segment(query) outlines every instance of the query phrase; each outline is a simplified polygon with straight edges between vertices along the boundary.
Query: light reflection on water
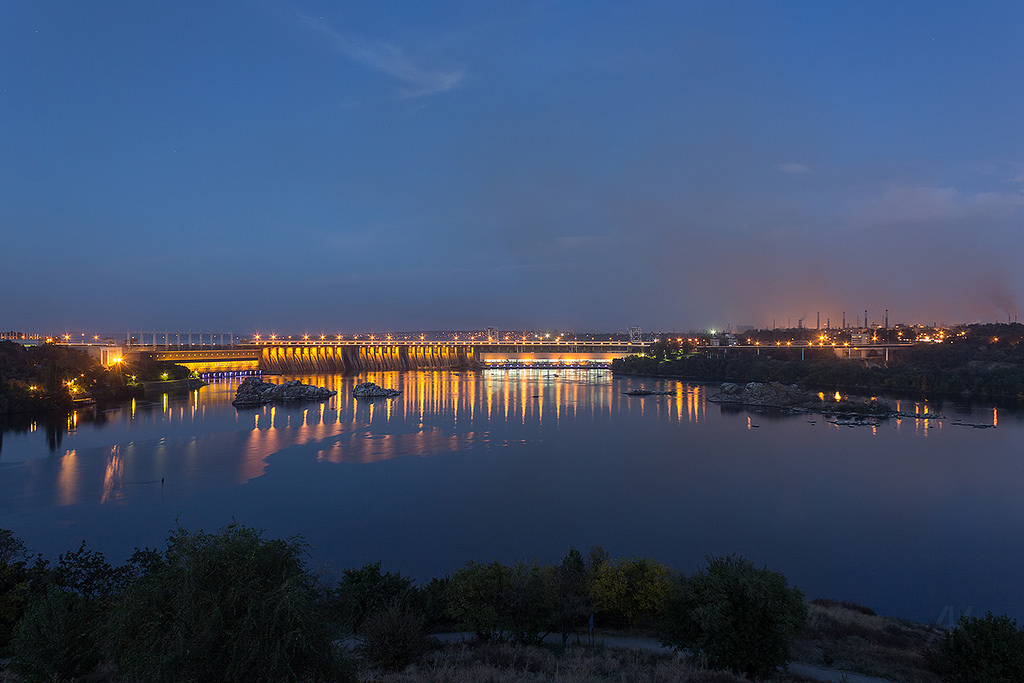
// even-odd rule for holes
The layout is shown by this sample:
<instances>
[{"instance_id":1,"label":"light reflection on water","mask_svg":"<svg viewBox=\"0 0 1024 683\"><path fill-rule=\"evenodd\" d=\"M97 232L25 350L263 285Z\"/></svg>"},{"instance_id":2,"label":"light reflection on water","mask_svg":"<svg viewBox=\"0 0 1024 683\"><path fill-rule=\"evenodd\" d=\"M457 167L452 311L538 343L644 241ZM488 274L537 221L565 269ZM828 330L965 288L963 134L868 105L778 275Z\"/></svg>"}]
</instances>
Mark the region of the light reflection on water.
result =
<instances>
[{"instance_id":1,"label":"light reflection on water","mask_svg":"<svg viewBox=\"0 0 1024 683\"><path fill-rule=\"evenodd\" d=\"M4 434L0 454L0 525L23 536L32 550L54 557L82 541L122 561L135 546L158 545L176 520L189 527L215 528L233 520L264 528L273 536L306 535L319 561L337 568L383 560L385 569L423 577L443 575L467 560L557 560L570 545L602 544L618 556L649 556L690 571L708 553L738 552L786 573L811 595L859 601L900 616L925 619L947 608L1024 612L1024 545L1015 532L1024 521L1021 414L985 406L972 409L902 399L889 402L902 413L945 412L946 419L891 419L870 427L838 427L820 416L789 415L708 403L713 388L679 382L613 377L599 370L374 373L358 376L294 376L339 391L327 402L237 410L230 405L238 380L223 380L188 395L132 402L114 410ZM363 380L403 390L396 399L354 400L350 389ZM674 389L675 395L628 397L624 389ZM956 420L999 427L980 431L953 424Z\"/></svg>"}]
</instances>

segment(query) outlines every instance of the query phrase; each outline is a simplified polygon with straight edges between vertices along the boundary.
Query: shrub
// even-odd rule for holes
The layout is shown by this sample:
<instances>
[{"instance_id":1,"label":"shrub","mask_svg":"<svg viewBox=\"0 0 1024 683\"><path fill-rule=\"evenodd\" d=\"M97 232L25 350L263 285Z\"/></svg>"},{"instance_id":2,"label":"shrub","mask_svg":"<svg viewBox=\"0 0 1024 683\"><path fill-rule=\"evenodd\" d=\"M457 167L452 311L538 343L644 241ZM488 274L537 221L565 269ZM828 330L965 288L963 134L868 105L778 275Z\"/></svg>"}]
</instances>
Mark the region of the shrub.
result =
<instances>
[{"instance_id":1,"label":"shrub","mask_svg":"<svg viewBox=\"0 0 1024 683\"><path fill-rule=\"evenodd\" d=\"M588 580L588 570L581 553L573 547L560 564L555 566L550 574L552 585L552 626L561 633L562 647L566 647L570 633L574 627L591 614L592 606L587 584Z\"/></svg>"},{"instance_id":2,"label":"shrub","mask_svg":"<svg viewBox=\"0 0 1024 683\"><path fill-rule=\"evenodd\" d=\"M348 675L333 642L325 607L314 577L305 569L305 546L299 540L265 540L259 531L233 524L214 534L188 532L180 528L172 533L162 557L149 557L139 577L122 594L112 615L109 640L114 660L122 674L130 680L207 680L230 681L269 680L287 681L337 679Z\"/></svg>"},{"instance_id":3,"label":"shrub","mask_svg":"<svg viewBox=\"0 0 1024 683\"><path fill-rule=\"evenodd\" d=\"M465 628L473 631L479 640L504 640L510 638L521 644L539 643L550 626L552 609L549 568L533 564L519 564L509 567L495 561L489 564L471 562L451 575L448 586L448 614Z\"/></svg>"},{"instance_id":4,"label":"shrub","mask_svg":"<svg viewBox=\"0 0 1024 683\"><path fill-rule=\"evenodd\" d=\"M770 674L790 661L790 646L794 637L802 631L807 617L807 608L800 591L789 587L784 575L765 569L759 569L741 557L731 556L726 558L708 557L706 569L689 578L679 577L666 603L666 612L662 627L662 642L676 650L689 650L715 668L726 668L753 678Z\"/></svg>"},{"instance_id":5,"label":"shrub","mask_svg":"<svg viewBox=\"0 0 1024 683\"><path fill-rule=\"evenodd\" d=\"M60 680L82 676L93 670L101 660L101 633L108 609L114 596L131 572L131 566L115 569L105 559L102 553L88 550L83 542L78 550L61 554L52 569L44 560L38 560L28 573L32 596L15 628L11 644L13 667L29 680Z\"/></svg>"},{"instance_id":6,"label":"shrub","mask_svg":"<svg viewBox=\"0 0 1024 683\"><path fill-rule=\"evenodd\" d=\"M413 581L398 574L384 573L380 572L380 561L357 569L347 569L343 571L343 577L334 591L332 599L332 607L345 629L354 634L359 634L364 620L372 613L381 609L393 600L398 599L407 603L414 598Z\"/></svg>"},{"instance_id":7,"label":"shrub","mask_svg":"<svg viewBox=\"0 0 1024 683\"><path fill-rule=\"evenodd\" d=\"M469 561L466 566L452 573L448 584L447 607L449 615L462 627L473 631L479 640L501 639L503 635L503 615L500 608L501 598L504 588L508 583L506 567L496 561L486 564Z\"/></svg>"},{"instance_id":8,"label":"shrub","mask_svg":"<svg viewBox=\"0 0 1024 683\"><path fill-rule=\"evenodd\" d=\"M504 629L517 644L540 644L550 628L552 609L550 567L543 567L537 564L518 563L507 570L507 583L503 588L501 608Z\"/></svg>"},{"instance_id":9,"label":"shrub","mask_svg":"<svg viewBox=\"0 0 1024 683\"><path fill-rule=\"evenodd\" d=\"M989 611L984 618L961 617L956 628L946 634L945 640L939 645L940 666L946 679L957 683L1019 681L1024 680L1024 634L1014 620L1004 615L994 616Z\"/></svg>"},{"instance_id":10,"label":"shrub","mask_svg":"<svg viewBox=\"0 0 1024 683\"><path fill-rule=\"evenodd\" d=\"M359 649L360 654L369 661L385 669L400 669L420 659L426 650L427 645L423 613L400 598L393 598L369 614L362 623L362 634Z\"/></svg>"},{"instance_id":11,"label":"shrub","mask_svg":"<svg viewBox=\"0 0 1024 683\"><path fill-rule=\"evenodd\" d=\"M0 529L0 652L6 648L12 635L14 625L22 616L28 597L30 575L27 563L27 553L23 542L15 536L10 530Z\"/></svg>"},{"instance_id":12,"label":"shrub","mask_svg":"<svg viewBox=\"0 0 1024 683\"><path fill-rule=\"evenodd\" d=\"M666 566L646 558L606 560L597 565L591 579L590 592L595 609L623 621L630 627L635 627L645 619L658 619L671 585L671 570Z\"/></svg>"},{"instance_id":13,"label":"shrub","mask_svg":"<svg viewBox=\"0 0 1024 683\"><path fill-rule=\"evenodd\" d=\"M96 601L51 585L43 594L34 596L28 604L22 617L15 627L11 645L13 669L30 681L48 681L73 679L89 673L96 667L101 658L98 636L100 617Z\"/></svg>"}]
</instances>

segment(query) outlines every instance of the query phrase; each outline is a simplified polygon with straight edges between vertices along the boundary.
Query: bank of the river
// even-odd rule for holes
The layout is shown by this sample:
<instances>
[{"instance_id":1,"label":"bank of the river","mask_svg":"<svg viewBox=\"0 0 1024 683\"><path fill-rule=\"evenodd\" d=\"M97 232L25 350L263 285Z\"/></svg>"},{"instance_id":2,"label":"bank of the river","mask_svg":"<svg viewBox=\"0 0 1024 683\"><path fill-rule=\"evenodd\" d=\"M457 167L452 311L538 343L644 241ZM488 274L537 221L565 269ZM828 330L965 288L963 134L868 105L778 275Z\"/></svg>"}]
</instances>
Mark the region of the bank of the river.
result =
<instances>
[{"instance_id":1,"label":"bank of the river","mask_svg":"<svg viewBox=\"0 0 1024 683\"><path fill-rule=\"evenodd\" d=\"M169 393L191 391L209 385L204 380L190 377L185 379L154 381L141 381L137 383L145 394Z\"/></svg>"},{"instance_id":2,"label":"bank of the river","mask_svg":"<svg viewBox=\"0 0 1024 683\"><path fill-rule=\"evenodd\" d=\"M440 681L510 681L523 682L582 681L642 681L685 680L694 683L741 683L749 679L729 672L703 669L663 645L651 632L598 631L592 636L592 645L585 634L573 635L566 650L560 647L560 637L550 636L544 645L528 646L478 641L469 633L437 634L435 646L419 661L398 672L367 666L359 670L360 681L386 683L412 683ZM851 683L881 683L889 681L939 682L937 647L944 633L935 627L878 615L868 608L829 600L815 600L808 604L808 621L804 632L793 642L791 664L766 680L778 683L795 683L813 681L847 681Z\"/></svg>"},{"instance_id":3,"label":"bank of the river","mask_svg":"<svg viewBox=\"0 0 1024 683\"><path fill-rule=\"evenodd\" d=\"M964 399L1024 400L1024 355L1006 354L987 360L955 358L944 349L925 348L887 366L881 363L831 358L799 361L778 359L753 354L707 355L700 353L674 359L660 359L648 356L632 356L612 361L611 369L614 375L655 377L695 382L764 383L798 384L807 388L863 394L882 393L939 396Z\"/></svg>"}]
</instances>

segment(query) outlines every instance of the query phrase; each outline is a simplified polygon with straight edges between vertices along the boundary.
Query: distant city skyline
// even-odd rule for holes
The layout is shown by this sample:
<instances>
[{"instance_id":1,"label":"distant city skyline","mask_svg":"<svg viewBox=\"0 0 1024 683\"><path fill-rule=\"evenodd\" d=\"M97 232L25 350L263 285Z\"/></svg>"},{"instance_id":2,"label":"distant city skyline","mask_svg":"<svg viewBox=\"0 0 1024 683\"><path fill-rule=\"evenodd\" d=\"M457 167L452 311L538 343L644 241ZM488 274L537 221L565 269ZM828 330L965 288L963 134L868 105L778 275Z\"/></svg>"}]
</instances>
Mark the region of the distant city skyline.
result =
<instances>
[{"instance_id":1,"label":"distant city skyline","mask_svg":"<svg viewBox=\"0 0 1024 683\"><path fill-rule=\"evenodd\" d=\"M213 5L189 0L171 4L0 0L0 227L2 231L0 329L33 332L159 329L305 333L446 329L685 330L809 323L890 312L890 323L946 324L1013 321L1024 292L1024 140L1021 135L1024 4L1008 2L653 2L373 3L257 0Z\"/></svg>"}]
</instances>

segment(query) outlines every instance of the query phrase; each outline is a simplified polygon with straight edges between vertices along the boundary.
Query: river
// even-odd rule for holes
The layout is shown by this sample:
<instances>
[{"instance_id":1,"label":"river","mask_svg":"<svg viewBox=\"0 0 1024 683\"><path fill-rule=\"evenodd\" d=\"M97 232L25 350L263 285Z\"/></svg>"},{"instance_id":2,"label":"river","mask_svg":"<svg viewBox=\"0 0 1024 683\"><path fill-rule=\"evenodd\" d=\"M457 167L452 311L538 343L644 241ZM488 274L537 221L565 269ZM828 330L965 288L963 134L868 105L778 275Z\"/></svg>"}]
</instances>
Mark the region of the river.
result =
<instances>
[{"instance_id":1,"label":"river","mask_svg":"<svg viewBox=\"0 0 1024 683\"><path fill-rule=\"evenodd\" d=\"M323 403L238 410L230 405L238 380L223 380L181 397L164 396L98 413L74 415L58 427L5 432L0 450L0 527L12 529L34 551L52 558L85 542L119 563L136 547L159 547L175 524L212 531L233 521L264 529L269 537L303 536L309 544L311 565L331 578L344 569L380 560L383 569L424 580L445 574L471 560L557 562L572 547L603 546L613 557L649 557L689 573L708 555L738 554L784 574L808 596L854 601L893 616L948 625L961 613L980 615L989 610L1024 620L1024 414L991 406L892 401L903 412L939 411L946 419L889 419L874 427L838 427L821 416L775 414L708 403L709 386L612 376L605 370L492 370L477 372L416 372L297 378L336 389L339 395ZM404 391L394 400L354 400L350 388L365 380ZM675 395L636 397L622 391L638 387L675 389ZM997 425L980 430L961 423Z\"/></svg>"}]
</instances>

